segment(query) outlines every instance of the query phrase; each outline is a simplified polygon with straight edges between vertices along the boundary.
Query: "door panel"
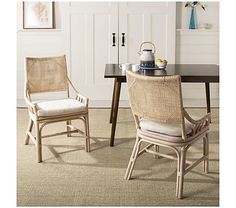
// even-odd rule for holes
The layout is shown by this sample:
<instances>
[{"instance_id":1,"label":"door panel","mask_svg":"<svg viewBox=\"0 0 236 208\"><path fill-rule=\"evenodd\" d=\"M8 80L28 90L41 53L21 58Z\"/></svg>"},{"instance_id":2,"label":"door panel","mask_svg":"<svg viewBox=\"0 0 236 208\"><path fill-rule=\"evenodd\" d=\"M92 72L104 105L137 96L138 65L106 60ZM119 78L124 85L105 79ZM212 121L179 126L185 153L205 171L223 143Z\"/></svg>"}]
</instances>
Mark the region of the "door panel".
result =
<instances>
[{"instance_id":1,"label":"door panel","mask_svg":"<svg viewBox=\"0 0 236 208\"><path fill-rule=\"evenodd\" d=\"M143 39L143 34L144 33L140 32L140 27L143 27L144 25L144 20L143 15L135 14L127 14L127 33L125 37L126 37L126 44L125 42L126 48L125 47L123 51L123 46L120 50L120 53L122 53L126 54L126 57L123 57L122 54L120 56L122 61L122 58L126 58L128 60L133 61L135 60L134 64L139 57L138 52L137 54L140 43L140 40ZM131 34L136 34L134 35L129 35Z\"/></svg>"},{"instance_id":2,"label":"door panel","mask_svg":"<svg viewBox=\"0 0 236 208\"><path fill-rule=\"evenodd\" d=\"M86 83L86 70L83 69L87 69L86 62L87 45L86 44L86 30L87 16L84 14L74 14L72 15L71 16L71 43L73 43L73 46L71 46L71 68L72 68L71 72L71 76L72 80L75 84L80 83L80 85L85 85Z\"/></svg>"},{"instance_id":3,"label":"door panel","mask_svg":"<svg viewBox=\"0 0 236 208\"><path fill-rule=\"evenodd\" d=\"M168 54L167 47L168 43L167 42L168 28L167 24L162 24L167 22L168 15L164 14L152 14L151 17L151 40L156 43L156 51L157 49L155 56L158 57L168 60L167 56Z\"/></svg>"},{"instance_id":4,"label":"door panel","mask_svg":"<svg viewBox=\"0 0 236 208\"><path fill-rule=\"evenodd\" d=\"M109 36L108 38L108 34L111 34L110 27L110 21L112 17L111 15L103 14L96 14L94 17L94 29L93 38L94 42L93 53L94 58L93 75L94 75L93 79L93 83L94 85L98 84L100 85L105 84L104 82L104 78L105 77L101 76L104 72L104 65L105 65L104 61L106 60L110 62L112 58L111 56L114 54L117 56L118 54L117 50L112 55L111 46L111 40ZM106 26L101 29L101 25L106 25ZM118 57L114 57L115 60Z\"/></svg>"},{"instance_id":5,"label":"door panel","mask_svg":"<svg viewBox=\"0 0 236 208\"><path fill-rule=\"evenodd\" d=\"M128 2L126 3L128 7L132 9L132 8L137 9L135 8L140 8L142 9L147 7L148 9L152 8L156 8L158 7L162 9L163 9L168 6L168 2Z\"/></svg>"},{"instance_id":6,"label":"door panel","mask_svg":"<svg viewBox=\"0 0 236 208\"><path fill-rule=\"evenodd\" d=\"M175 63L175 37L176 7L175 2L123 2L119 4L119 33L120 37L119 58L119 63L139 63L139 56L136 51L139 51L140 45L142 42L147 41L153 42L156 46L157 52L154 56L168 60L169 63ZM127 100L127 89L124 88L121 95L121 99ZM126 41L125 46L121 46L122 33L125 33L125 37Z\"/></svg>"},{"instance_id":7,"label":"door panel","mask_svg":"<svg viewBox=\"0 0 236 208\"><path fill-rule=\"evenodd\" d=\"M100 7L97 7L97 3L87 2L76 2L70 4L70 23L71 33L70 35L71 39L70 43L71 59L71 75L72 79L79 91L87 96L92 100L110 100L112 92L113 80L109 79L104 79L104 71L106 63L118 63L118 43L114 46L112 46L112 33L116 33L116 41L118 42L117 36L118 34L118 7L117 3L99 3Z\"/></svg>"},{"instance_id":8,"label":"door panel","mask_svg":"<svg viewBox=\"0 0 236 208\"><path fill-rule=\"evenodd\" d=\"M148 3L140 2L124 2L119 4L119 26L120 42L121 40L121 33L125 33L127 41L126 45L124 47L120 47L119 52L119 62L122 63L126 62L135 63L139 63L139 57L136 53L139 49L140 44L145 41L150 41L154 43L157 48L157 52L156 57L166 58L170 63L175 63L175 35L176 7L175 2L146 2Z\"/></svg>"},{"instance_id":9,"label":"door panel","mask_svg":"<svg viewBox=\"0 0 236 208\"><path fill-rule=\"evenodd\" d=\"M71 78L73 82L79 90L79 91L87 96L92 100L111 100L113 85L113 79L104 79L104 71L106 63L122 63L126 62L135 63L139 63L139 57L138 53L140 45L143 41L151 41L157 46L157 52L156 56L167 59L170 63L174 63L175 59L175 2L121 2L117 3L113 2L71 2L69 5L69 15L68 19L69 25L69 33L68 38L70 46L68 50L70 54ZM121 100L127 100L127 91L125 83L121 90ZM112 46L112 33L115 33L116 39L116 46ZM122 46L122 33L125 33L125 46Z\"/></svg>"}]
</instances>

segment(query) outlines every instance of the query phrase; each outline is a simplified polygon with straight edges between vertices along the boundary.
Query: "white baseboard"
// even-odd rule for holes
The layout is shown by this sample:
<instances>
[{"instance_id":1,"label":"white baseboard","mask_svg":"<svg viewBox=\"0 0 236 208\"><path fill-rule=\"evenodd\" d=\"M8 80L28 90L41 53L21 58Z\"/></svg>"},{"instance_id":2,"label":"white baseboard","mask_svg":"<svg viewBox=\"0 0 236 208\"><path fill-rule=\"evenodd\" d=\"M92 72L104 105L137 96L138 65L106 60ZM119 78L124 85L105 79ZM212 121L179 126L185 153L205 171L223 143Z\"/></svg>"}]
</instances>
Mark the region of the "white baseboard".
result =
<instances>
[{"instance_id":1,"label":"white baseboard","mask_svg":"<svg viewBox=\"0 0 236 208\"><path fill-rule=\"evenodd\" d=\"M182 100L184 101L183 102L185 107L206 107L206 100L204 99L198 99L186 98ZM90 100L89 105L89 107L96 108L110 108L111 106L111 101L109 100ZM119 107L129 107L129 102L126 100L120 100L119 105ZM219 107L219 99L211 99L211 107ZM17 102L17 107L26 107L25 101L22 99L18 99Z\"/></svg>"},{"instance_id":2,"label":"white baseboard","mask_svg":"<svg viewBox=\"0 0 236 208\"><path fill-rule=\"evenodd\" d=\"M183 101L184 107L206 107L206 100L204 99L199 99L185 98L187 99L183 99ZM99 100L101 101L90 101L90 105L88 106L93 107L102 108L111 107L111 101L103 100ZM129 102L126 100L120 100L119 105L119 107L129 107ZM211 107L219 107L219 100L217 99L211 99Z\"/></svg>"},{"instance_id":3,"label":"white baseboard","mask_svg":"<svg viewBox=\"0 0 236 208\"><path fill-rule=\"evenodd\" d=\"M187 99L183 99L183 103L184 107L206 107L206 101L205 99L201 99L185 98ZM211 105L211 107L219 107L219 99L211 99L210 103Z\"/></svg>"},{"instance_id":4,"label":"white baseboard","mask_svg":"<svg viewBox=\"0 0 236 208\"><path fill-rule=\"evenodd\" d=\"M26 103L25 103L24 99L17 99L17 106L18 108L22 107L26 107Z\"/></svg>"}]
</instances>

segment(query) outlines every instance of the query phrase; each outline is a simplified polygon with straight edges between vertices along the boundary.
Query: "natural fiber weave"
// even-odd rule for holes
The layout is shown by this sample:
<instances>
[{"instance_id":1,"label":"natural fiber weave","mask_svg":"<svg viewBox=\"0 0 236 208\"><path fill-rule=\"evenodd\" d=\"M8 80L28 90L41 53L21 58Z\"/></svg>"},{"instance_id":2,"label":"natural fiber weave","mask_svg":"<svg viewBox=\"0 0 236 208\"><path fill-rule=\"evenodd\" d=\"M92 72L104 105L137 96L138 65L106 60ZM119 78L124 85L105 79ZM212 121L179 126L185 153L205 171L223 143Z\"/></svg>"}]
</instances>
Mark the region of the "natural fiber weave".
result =
<instances>
[{"instance_id":1,"label":"natural fiber weave","mask_svg":"<svg viewBox=\"0 0 236 208\"><path fill-rule=\"evenodd\" d=\"M30 116L28 127L26 131L26 135L25 144L28 145L30 138L36 147L37 162L42 162L42 138L62 135L66 134L70 138L72 133L81 133L85 138L85 147L86 153L90 151L89 121L88 114L88 99L79 93L77 89L72 84L67 75L66 56L57 56L59 57L26 58L26 78L24 96L29 112L29 118ZM46 105L39 101L32 102L31 97L31 93L54 92L57 91L67 91L67 96L69 99L55 101L55 100L46 101ZM43 135L42 130L45 126L57 122L66 122L66 131L62 131L58 133ZM78 119L82 120L84 124L84 132L73 126L71 121ZM69 88L69 84L76 95L75 98L70 97ZM35 134L32 134L32 129L35 125ZM79 107L83 105L83 109ZM72 106L72 99L74 104Z\"/></svg>"},{"instance_id":2,"label":"natural fiber weave","mask_svg":"<svg viewBox=\"0 0 236 208\"><path fill-rule=\"evenodd\" d=\"M199 119L195 120L184 110L182 102L181 85L180 76L176 75L172 76L151 77L139 75L130 71L126 71L130 104L134 115L137 131L136 140L124 178L128 181L131 177L136 159L145 152L151 153L157 156L165 157L169 159L177 160L176 196L179 200L183 198L184 175L190 171L203 161L204 165L204 172L209 173L209 140L208 135L209 133L210 113ZM165 132L154 132L150 129L146 131L140 127L140 118L151 120L161 123L177 123L181 124L181 129L182 137L178 139L174 136L168 135L168 141ZM203 141L203 147L202 156L197 159L188 166L186 167L187 160L186 159L186 154L189 148L201 138ZM159 153L159 146L171 149L176 153L176 158L168 154ZM191 126L192 132L186 136L186 125L184 119L187 119ZM139 148L143 142L149 144L142 149ZM151 147L154 147L154 151L150 150Z\"/></svg>"},{"instance_id":3,"label":"natural fiber weave","mask_svg":"<svg viewBox=\"0 0 236 208\"><path fill-rule=\"evenodd\" d=\"M182 111L183 108L182 103L181 85L180 76L176 75L170 76L150 77L137 74L127 70L126 72L128 89L129 93L129 99L131 107L133 114L140 118L144 118L150 120L163 123L182 123L183 116Z\"/></svg>"},{"instance_id":4,"label":"natural fiber weave","mask_svg":"<svg viewBox=\"0 0 236 208\"><path fill-rule=\"evenodd\" d=\"M65 56L60 56L58 57L34 58L26 58L26 67L27 73L26 73L28 84L28 89L30 93L50 92L61 91L67 90L67 76L66 63Z\"/></svg>"},{"instance_id":5,"label":"natural fiber weave","mask_svg":"<svg viewBox=\"0 0 236 208\"><path fill-rule=\"evenodd\" d=\"M24 146L25 134L25 130L28 124L28 113L26 109L19 108L16 112L17 154L17 178L17 206L36 207L67 207L96 206L101 208L101 206L115 206L116 208L128 206L138 207L143 206L180 208L181 207L219 207L219 168L219 108L212 108L212 115L211 132L209 133L210 151L210 173L207 175L203 173L201 164L188 175L184 183L186 199L181 200L177 200L175 196L176 166L176 161L163 158L157 159L153 159L150 154L143 154L136 162L132 180L126 181L123 178L128 161L134 145L136 132L131 110L124 108L119 109L119 115L117 124L116 139L116 144L112 149L109 145L111 123L102 121L107 121L110 113L110 109L89 109L90 120L91 140L91 146L93 150L89 154L83 150L84 144L84 140L77 135L69 138L62 136L44 140L44 154L45 162L41 164L35 164L35 149L34 145ZM198 143L189 149L188 155L192 158L201 154L202 143ZM58 123L49 128L45 128L45 133L57 132L65 128L63 123ZM199 117L204 114L206 110L202 108L188 108L188 112ZM169 149L159 148L164 153L172 153ZM75 121L74 125L80 125L80 121ZM8 157L9 153L3 157Z\"/></svg>"}]
</instances>

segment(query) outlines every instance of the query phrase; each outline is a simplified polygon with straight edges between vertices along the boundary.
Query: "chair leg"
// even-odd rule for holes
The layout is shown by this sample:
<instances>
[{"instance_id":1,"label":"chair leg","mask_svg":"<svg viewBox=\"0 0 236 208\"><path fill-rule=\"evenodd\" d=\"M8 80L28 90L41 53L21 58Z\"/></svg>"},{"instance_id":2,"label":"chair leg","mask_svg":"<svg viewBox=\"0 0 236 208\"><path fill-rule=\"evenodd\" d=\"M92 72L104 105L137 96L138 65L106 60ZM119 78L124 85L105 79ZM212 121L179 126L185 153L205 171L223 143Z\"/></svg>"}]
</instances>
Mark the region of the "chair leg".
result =
<instances>
[{"instance_id":1,"label":"chair leg","mask_svg":"<svg viewBox=\"0 0 236 208\"><path fill-rule=\"evenodd\" d=\"M204 161L204 172L207 173L209 172L209 142L208 133L206 133L206 135L203 139L203 155L207 157L206 158Z\"/></svg>"},{"instance_id":2,"label":"chair leg","mask_svg":"<svg viewBox=\"0 0 236 208\"><path fill-rule=\"evenodd\" d=\"M89 120L88 115L84 117L85 119L85 148L86 152L90 152L90 135L89 124Z\"/></svg>"},{"instance_id":3,"label":"chair leg","mask_svg":"<svg viewBox=\"0 0 236 208\"><path fill-rule=\"evenodd\" d=\"M178 178L177 182L178 180L178 191L177 196L180 200L181 199L183 198L183 191L184 175L185 166L186 156L186 151L185 147L182 147L180 153L180 157L179 168L178 173L177 173L179 178Z\"/></svg>"},{"instance_id":4,"label":"chair leg","mask_svg":"<svg viewBox=\"0 0 236 208\"><path fill-rule=\"evenodd\" d=\"M127 169L125 175L124 179L129 180L131 176L134 166L135 162L136 161L140 146L141 142L138 136L136 137L136 141L131 155Z\"/></svg>"},{"instance_id":5,"label":"chair leg","mask_svg":"<svg viewBox=\"0 0 236 208\"><path fill-rule=\"evenodd\" d=\"M179 178L180 164L180 153L178 150L178 154L177 159L178 157L177 164L177 172L176 187L176 197L178 197L178 194L179 190L178 192L179 186Z\"/></svg>"},{"instance_id":6,"label":"chair leg","mask_svg":"<svg viewBox=\"0 0 236 208\"><path fill-rule=\"evenodd\" d=\"M26 136L25 143L23 144L28 145L29 144L29 140L30 138L28 134L28 132L31 132L32 131L33 123L33 122L30 118L29 121L28 127L26 132Z\"/></svg>"},{"instance_id":7,"label":"chair leg","mask_svg":"<svg viewBox=\"0 0 236 208\"><path fill-rule=\"evenodd\" d=\"M153 148L154 146L154 151L157 152L159 152L159 145L154 145ZM154 155L154 158L157 159L160 157L158 155Z\"/></svg>"},{"instance_id":8,"label":"chair leg","mask_svg":"<svg viewBox=\"0 0 236 208\"><path fill-rule=\"evenodd\" d=\"M71 120L70 120L66 121L67 132L68 131L72 130L71 129L68 125L71 125ZM71 133L67 133L67 137L71 137Z\"/></svg>"},{"instance_id":9,"label":"chair leg","mask_svg":"<svg viewBox=\"0 0 236 208\"><path fill-rule=\"evenodd\" d=\"M39 123L37 122L35 123L36 131L36 156L38 164L40 162L42 162L42 151L41 136L41 130L39 128Z\"/></svg>"}]
</instances>

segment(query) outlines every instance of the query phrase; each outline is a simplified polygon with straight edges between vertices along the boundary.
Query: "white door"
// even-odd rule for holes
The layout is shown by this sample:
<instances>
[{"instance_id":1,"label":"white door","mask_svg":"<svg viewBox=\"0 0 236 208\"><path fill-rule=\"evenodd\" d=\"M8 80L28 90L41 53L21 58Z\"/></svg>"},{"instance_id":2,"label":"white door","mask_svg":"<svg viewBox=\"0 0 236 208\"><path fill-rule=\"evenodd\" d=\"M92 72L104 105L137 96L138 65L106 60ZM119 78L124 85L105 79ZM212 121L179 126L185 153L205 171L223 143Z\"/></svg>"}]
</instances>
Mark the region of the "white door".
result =
<instances>
[{"instance_id":1,"label":"white door","mask_svg":"<svg viewBox=\"0 0 236 208\"><path fill-rule=\"evenodd\" d=\"M175 41L176 19L176 2L123 2L119 4L119 34L120 38L119 45L119 62L122 63L128 62L131 63L139 63L139 56L137 53L139 50L141 43L145 41L149 41L155 44L157 51L155 55L156 58L160 57L160 58L168 60L169 63L175 63ZM121 99L127 99L127 89L122 89ZM125 40L123 45L122 37Z\"/></svg>"},{"instance_id":2,"label":"white door","mask_svg":"<svg viewBox=\"0 0 236 208\"><path fill-rule=\"evenodd\" d=\"M176 2L124 2L119 4L119 33L120 37L119 60L120 62L124 62L139 63L139 55L136 53L139 49L141 43L145 41L150 41L154 43L157 49L156 57L160 57L166 59L171 63L175 63L175 40L176 18ZM122 46L122 32L125 37L125 41L124 46Z\"/></svg>"},{"instance_id":3,"label":"white door","mask_svg":"<svg viewBox=\"0 0 236 208\"><path fill-rule=\"evenodd\" d=\"M94 100L110 100L111 98L113 86L113 80L104 78L105 63L118 63L118 3L98 2L72 2L70 5L69 20L70 18L70 60L71 72L70 76L73 82L79 90L83 94L90 98L91 102ZM115 43L113 45L113 35L115 39Z\"/></svg>"},{"instance_id":4,"label":"white door","mask_svg":"<svg viewBox=\"0 0 236 208\"><path fill-rule=\"evenodd\" d=\"M174 63L175 59L175 6L175 2L121 2L117 3L113 2L71 2L69 5L69 15L68 19L70 32L67 39L69 40L70 68L70 77L80 92L84 94L90 98L90 104L94 105L95 100L96 106L105 104L109 106L111 101L113 85L113 79L104 79L105 63L122 63L126 62L139 63L139 56L137 52L142 41L151 41L156 45L157 51L156 56L167 59L170 63ZM121 96L120 100L122 105L122 100L127 100L127 92L126 85L122 83ZM113 46L113 32L115 37L115 46ZM122 43L122 36L124 36L124 47Z\"/></svg>"}]
</instances>

